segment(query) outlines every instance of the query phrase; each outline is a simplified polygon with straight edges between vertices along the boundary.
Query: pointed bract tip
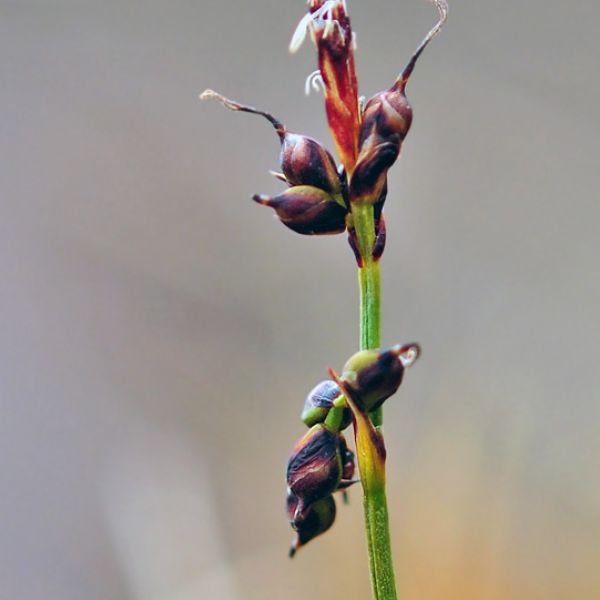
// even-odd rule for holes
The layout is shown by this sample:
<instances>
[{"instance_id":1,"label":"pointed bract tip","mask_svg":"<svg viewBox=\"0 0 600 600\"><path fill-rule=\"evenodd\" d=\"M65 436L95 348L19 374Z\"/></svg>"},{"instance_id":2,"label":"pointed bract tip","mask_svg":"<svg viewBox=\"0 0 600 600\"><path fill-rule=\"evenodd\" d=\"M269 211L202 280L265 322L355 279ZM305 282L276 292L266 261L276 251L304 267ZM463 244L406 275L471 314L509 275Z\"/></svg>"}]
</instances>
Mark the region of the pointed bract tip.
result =
<instances>
[{"instance_id":1,"label":"pointed bract tip","mask_svg":"<svg viewBox=\"0 0 600 600\"><path fill-rule=\"evenodd\" d=\"M281 141L284 139L286 132L285 126L277 119L269 113L255 108L251 106L245 105L230 99L211 89L207 89L198 97L202 100L209 99L213 99L219 102L225 107L233 111L237 111L260 115L269 121L275 129Z\"/></svg>"},{"instance_id":2,"label":"pointed bract tip","mask_svg":"<svg viewBox=\"0 0 600 600\"><path fill-rule=\"evenodd\" d=\"M421 346L415 342L401 345L399 344L395 346L391 349L398 357L402 363L403 367L409 367L413 365L416 360L420 357L421 353Z\"/></svg>"},{"instance_id":3,"label":"pointed bract tip","mask_svg":"<svg viewBox=\"0 0 600 600\"><path fill-rule=\"evenodd\" d=\"M342 381L341 383L340 378L333 368L329 368L328 367L327 372L331 379L337 383L340 388L342 388Z\"/></svg>"},{"instance_id":4,"label":"pointed bract tip","mask_svg":"<svg viewBox=\"0 0 600 600\"><path fill-rule=\"evenodd\" d=\"M259 204L266 206L270 206L272 202L272 198L270 196L262 194L255 194L252 196L252 200Z\"/></svg>"},{"instance_id":5,"label":"pointed bract tip","mask_svg":"<svg viewBox=\"0 0 600 600\"><path fill-rule=\"evenodd\" d=\"M447 0L428 0L436 6L438 13L438 21L434 27L429 31L416 50L396 82L396 84L403 92L406 86L418 59L421 54L426 47L436 35L440 32L447 20L448 14L448 4Z\"/></svg>"},{"instance_id":6,"label":"pointed bract tip","mask_svg":"<svg viewBox=\"0 0 600 600\"><path fill-rule=\"evenodd\" d=\"M211 89L207 89L198 97L202 100L213 99L219 102L226 107L232 110L236 111L241 110L245 111L246 110L254 111L253 107L247 107L226 97L219 93Z\"/></svg>"},{"instance_id":7,"label":"pointed bract tip","mask_svg":"<svg viewBox=\"0 0 600 600\"><path fill-rule=\"evenodd\" d=\"M285 183L289 183L286 177L283 173L277 171L271 170L269 170L268 173L275 178Z\"/></svg>"}]
</instances>

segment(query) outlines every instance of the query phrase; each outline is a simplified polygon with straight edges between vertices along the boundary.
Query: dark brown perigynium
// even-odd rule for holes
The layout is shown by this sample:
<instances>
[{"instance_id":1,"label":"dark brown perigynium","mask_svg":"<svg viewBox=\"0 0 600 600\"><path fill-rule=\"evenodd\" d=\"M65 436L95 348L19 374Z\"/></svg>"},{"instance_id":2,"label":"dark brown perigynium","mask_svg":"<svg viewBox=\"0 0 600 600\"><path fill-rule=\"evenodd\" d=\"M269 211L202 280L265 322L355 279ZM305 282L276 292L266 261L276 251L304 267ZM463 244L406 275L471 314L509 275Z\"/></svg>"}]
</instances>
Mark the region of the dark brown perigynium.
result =
<instances>
[{"instance_id":1,"label":"dark brown perigynium","mask_svg":"<svg viewBox=\"0 0 600 600\"><path fill-rule=\"evenodd\" d=\"M348 360L344 366L341 378L352 394L352 398L359 409L364 412L370 412L380 407L384 401L395 393L402 382L405 366L412 363L420 353L419 344L396 345L388 349L380 349L364 350L356 353Z\"/></svg>"},{"instance_id":2,"label":"dark brown perigynium","mask_svg":"<svg viewBox=\"0 0 600 600\"><path fill-rule=\"evenodd\" d=\"M324 235L340 233L345 230L347 209L338 204L328 193L316 187L308 185L296 185L273 197L258 194L253 196L253 200L258 203L273 208L281 222L290 229L298 233L306 235Z\"/></svg>"},{"instance_id":3,"label":"dark brown perigynium","mask_svg":"<svg viewBox=\"0 0 600 600\"><path fill-rule=\"evenodd\" d=\"M389 90L375 95L366 104L363 111L359 137L359 155L350 182L351 195L354 201L360 200L375 203L379 202L386 183L387 172L399 156L402 143L410 128L412 121L412 109L404 93L404 86L393 85Z\"/></svg>"},{"instance_id":4,"label":"dark brown perigynium","mask_svg":"<svg viewBox=\"0 0 600 600\"><path fill-rule=\"evenodd\" d=\"M342 462L340 434L331 431L322 424L316 424L300 439L294 447L287 466L287 482L289 490L300 500L300 510L306 505L330 495L337 489L342 477Z\"/></svg>"},{"instance_id":5,"label":"dark brown perigynium","mask_svg":"<svg viewBox=\"0 0 600 600\"><path fill-rule=\"evenodd\" d=\"M330 495L307 506L304 510L299 513L297 511L297 499L288 495L288 501L287 512L290 519L290 523L296 534L289 551L290 557L293 557L299 548L326 531L333 525L336 515L336 506L334 498Z\"/></svg>"}]
</instances>

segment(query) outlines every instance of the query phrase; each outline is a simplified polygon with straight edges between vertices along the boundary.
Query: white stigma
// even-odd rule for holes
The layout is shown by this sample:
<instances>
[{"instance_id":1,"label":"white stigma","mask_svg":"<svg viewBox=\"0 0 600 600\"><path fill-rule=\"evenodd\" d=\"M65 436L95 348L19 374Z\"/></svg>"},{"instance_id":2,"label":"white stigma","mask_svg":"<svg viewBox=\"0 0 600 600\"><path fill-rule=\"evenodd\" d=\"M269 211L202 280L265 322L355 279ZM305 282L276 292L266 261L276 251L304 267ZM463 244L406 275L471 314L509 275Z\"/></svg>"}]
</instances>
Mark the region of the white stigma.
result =
<instances>
[{"instance_id":1,"label":"white stigma","mask_svg":"<svg viewBox=\"0 0 600 600\"><path fill-rule=\"evenodd\" d=\"M319 68L308 75L305 82L305 95L310 95L311 88L317 93L322 90L325 93L325 85Z\"/></svg>"},{"instance_id":2,"label":"white stigma","mask_svg":"<svg viewBox=\"0 0 600 600\"><path fill-rule=\"evenodd\" d=\"M402 364L406 368L412 366L419 356L421 352L420 346L415 343L410 343L410 344L394 346L393 349L399 352L398 357Z\"/></svg>"},{"instance_id":3,"label":"white stigma","mask_svg":"<svg viewBox=\"0 0 600 600\"><path fill-rule=\"evenodd\" d=\"M289 46L289 52L294 53L299 49L303 43L306 36L308 26L312 21L313 17L312 13L306 13L302 18L299 23L294 32Z\"/></svg>"},{"instance_id":4,"label":"white stigma","mask_svg":"<svg viewBox=\"0 0 600 600\"><path fill-rule=\"evenodd\" d=\"M314 31L314 27L317 21L324 21L323 38L327 38L332 32L337 31L343 36L343 32L339 23L333 16L333 12L336 7L341 6L344 12L346 12L346 5L345 0L326 0L321 7L313 12L309 12L302 17L292 36L289 47L289 52L294 53L300 48L304 41L308 30L310 30L313 41L315 41Z\"/></svg>"}]
</instances>

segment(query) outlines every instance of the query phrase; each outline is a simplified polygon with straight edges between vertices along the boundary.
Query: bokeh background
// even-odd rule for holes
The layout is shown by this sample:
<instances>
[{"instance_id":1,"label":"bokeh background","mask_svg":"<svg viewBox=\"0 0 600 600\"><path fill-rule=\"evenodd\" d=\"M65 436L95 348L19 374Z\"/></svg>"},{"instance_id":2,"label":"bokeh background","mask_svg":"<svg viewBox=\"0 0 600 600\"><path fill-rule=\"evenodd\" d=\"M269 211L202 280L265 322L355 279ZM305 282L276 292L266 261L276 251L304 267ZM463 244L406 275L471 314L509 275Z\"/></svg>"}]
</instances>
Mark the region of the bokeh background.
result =
<instances>
[{"instance_id":1,"label":"bokeh background","mask_svg":"<svg viewBox=\"0 0 600 600\"><path fill-rule=\"evenodd\" d=\"M197 101L205 86L272 111L292 129L329 141L319 94L304 97L304 77L314 69L314 51L308 44L294 57L285 49L304 8L302 0L207 1L3 0L0 8L0 597L13 600L253 600L325 598L368 599L369 590L358 488L332 530L288 561L290 534L283 512L285 462L293 442L304 432L298 417L305 393L333 366L339 368L357 346L357 294L354 262L343 236L314 239L293 235L248 198L280 189L266 171L277 166L277 139L265 121ZM599 396L600 306L598 8L591 0L453 1L447 27L423 55L409 88L416 117L401 160L391 174L387 213L389 239L383 261L384 343L418 339L425 352L385 410L393 539L401 597L422 600L591 600L600 597L600 411ZM435 19L433 7L418 0L348 1L358 37L358 64L363 94L369 95L387 86Z\"/></svg>"}]
</instances>

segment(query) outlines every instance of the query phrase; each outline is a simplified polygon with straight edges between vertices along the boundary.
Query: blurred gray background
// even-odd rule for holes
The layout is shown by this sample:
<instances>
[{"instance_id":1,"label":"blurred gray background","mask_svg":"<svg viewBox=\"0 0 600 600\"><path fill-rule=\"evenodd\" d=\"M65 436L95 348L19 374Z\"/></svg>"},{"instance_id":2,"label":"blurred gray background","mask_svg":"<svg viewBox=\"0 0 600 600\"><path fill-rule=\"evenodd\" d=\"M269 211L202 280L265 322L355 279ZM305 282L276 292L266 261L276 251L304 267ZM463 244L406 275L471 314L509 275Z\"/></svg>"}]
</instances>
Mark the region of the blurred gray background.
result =
<instances>
[{"instance_id":1,"label":"blurred gray background","mask_svg":"<svg viewBox=\"0 0 600 600\"><path fill-rule=\"evenodd\" d=\"M303 0L207 1L0 1L0 598L10 600L251 600L370 597L358 488L332 530L288 561L289 530L283 512L285 462L293 442L304 432L298 415L306 392L357 348L356 270L344 236L313 239L292 234L248 198L282 189L266 172L277 165L278 144L271 128L258 117L234 114L196 97L206 86L271 111L295 131L311 134L330 145L319 94L304 97L304 80L316 62L310 44L291 57L286 45L305 8ZM383 260L384 344L418 339L425 352L385 411L393 540L401 597L415 600L591 600L600 597L600 411L598 399L600 305L598 7L592 0L453 1L447 27L423 55L408 89L416 117L401 160L391 174L387 207L388 245ZM348 0L358 38L358 64L362 93L368 95L387 87L436 18L432 6L420 0Z\"/></svg>"}]
</instances>

